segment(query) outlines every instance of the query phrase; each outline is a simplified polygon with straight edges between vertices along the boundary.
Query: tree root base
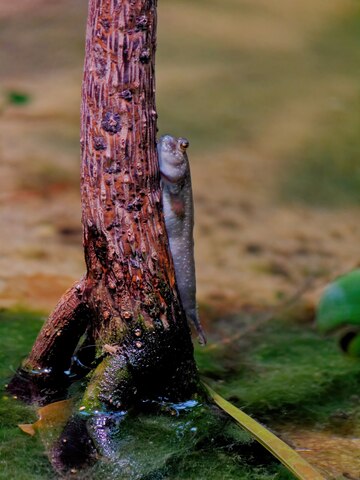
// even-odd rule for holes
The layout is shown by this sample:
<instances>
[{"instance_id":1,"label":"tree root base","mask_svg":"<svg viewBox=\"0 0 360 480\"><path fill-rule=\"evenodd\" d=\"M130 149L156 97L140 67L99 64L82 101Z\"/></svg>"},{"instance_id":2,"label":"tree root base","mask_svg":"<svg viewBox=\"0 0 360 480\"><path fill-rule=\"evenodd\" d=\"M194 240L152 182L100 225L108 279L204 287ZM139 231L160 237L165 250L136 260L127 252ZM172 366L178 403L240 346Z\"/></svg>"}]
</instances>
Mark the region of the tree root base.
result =
<instances>
[{"instance_id":1,"label":"tree root base","mask_svg":"<svg viewBox=\"0 0 360 480\"><path fill-rule=\"evenodd\" d=\"M45 372L38 373L30 372L20 367L7 386L6 389L10 394L28 404L36 403L42 405L61 400L67 397L67 391L70 385L70 381L65 374L61 376L55 376Z\"/></svg>"}]
</instances>

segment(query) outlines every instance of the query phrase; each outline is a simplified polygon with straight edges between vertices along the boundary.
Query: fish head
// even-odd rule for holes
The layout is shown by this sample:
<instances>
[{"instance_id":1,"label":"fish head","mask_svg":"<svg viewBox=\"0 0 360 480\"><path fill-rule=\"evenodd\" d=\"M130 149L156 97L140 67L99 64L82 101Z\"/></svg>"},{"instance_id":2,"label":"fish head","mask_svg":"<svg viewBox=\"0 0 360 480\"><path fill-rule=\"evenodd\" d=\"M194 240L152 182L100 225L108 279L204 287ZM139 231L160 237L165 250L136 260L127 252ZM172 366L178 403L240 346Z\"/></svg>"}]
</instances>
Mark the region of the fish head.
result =
<instances>
[{"instance_id":1,"label":"fish head","mask_svg":"<svg viewBox=\"0 0 360 480\"><path fill-rule=\"evenodd\" d=\"M190 142L186 138L180 137L176 137L169 135L163 135L158 141L157 145L160 169L163 180L173 183L181 182L189 173L189 166L187 154L186 152Z\"/></svg>"}]
</instances>

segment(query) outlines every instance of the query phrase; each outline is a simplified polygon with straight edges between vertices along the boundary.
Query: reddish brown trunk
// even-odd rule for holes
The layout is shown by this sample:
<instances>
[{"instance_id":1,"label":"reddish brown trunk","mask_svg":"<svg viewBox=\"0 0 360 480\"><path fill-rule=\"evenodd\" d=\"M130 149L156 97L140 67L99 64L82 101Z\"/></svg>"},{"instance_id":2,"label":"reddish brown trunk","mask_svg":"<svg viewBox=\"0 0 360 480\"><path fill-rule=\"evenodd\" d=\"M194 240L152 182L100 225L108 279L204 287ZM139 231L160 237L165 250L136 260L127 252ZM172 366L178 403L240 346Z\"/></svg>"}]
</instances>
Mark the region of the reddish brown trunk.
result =
<instances>
[{"instance_id":1,"label":"reddish brown trunk","mask_svg":"<svg viewBox=\"0 0 360 480\"><path fill-rule=\"evenodd\" d=\"M156 0L90 0L86 42L85 64L82 94L81 141L82 160L81 179L82 216L87 273L84 279L65 294L41 331L30 355L20 371L41 389L62 377L80 337L85 332L95 340L98 357L110 351L101 368L100 383L104 393L99 400L109 405L129 403L133 391L141 392L154 387L157 391L168 379L171 385L161 387L168 393L176 390L175 396L185 395L193 388L196 376L190 335L176 289L174 271L170 255L162 212L158 165L156 151L156 121L154 67L156 40ZM19 394L19 374L10 385L11 390ZM115 372L129 370L126 383ZM164 377L153 382L152 376L162 373ZM131 384L140 382L143 386L131 389ZM99 382L99 368L93 380ZM90 398L90 404L96 403L99 399ZM35 397L34 393L22 396Z\"/></svg>"},{"instance_id":2,"label":"reddish brown trunk","mask_svg":"<svg viewBox=\"0 0 360 480\"><path fill-rule=\"evenodd\" d=\"M127 328L141 316L147 327L152 328L154 320L161 321L165 329L175 318L176 298L169 306L165 298L174 291L174 275L167 247L167 241L161 212L158 164L156 154L156 115L154 93L154 63L156 35L156 6L154 1L118 1L90 2L86 49L86 56L82 98L82 191L84 242L88 271L87 281L93 294L89 300L97 316L102 316L102 321L98 322L96 335L109 342L116 342L121 328Z\"/></svg>"}]
</instances>

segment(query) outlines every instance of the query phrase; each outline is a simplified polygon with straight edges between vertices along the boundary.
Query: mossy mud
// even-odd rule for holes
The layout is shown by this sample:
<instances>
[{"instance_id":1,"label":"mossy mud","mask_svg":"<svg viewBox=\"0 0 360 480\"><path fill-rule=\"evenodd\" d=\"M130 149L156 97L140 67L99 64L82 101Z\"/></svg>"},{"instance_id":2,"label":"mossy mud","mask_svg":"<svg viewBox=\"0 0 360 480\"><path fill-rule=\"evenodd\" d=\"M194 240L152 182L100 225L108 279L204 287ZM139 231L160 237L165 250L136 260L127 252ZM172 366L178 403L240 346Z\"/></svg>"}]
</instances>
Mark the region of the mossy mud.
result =
<instances>
[{"instance_id":1,"label":"mossy mud","mask_svg":"<svg viewBox=\"0 0 360 480\"><path fill-rule=\"evenodd\" d=\"M272 320L249 333L249 325L241 314L218 321L212 333L213 342L196 352L200 371L213 388L270 428L294 447L329 479L356 479L360 466L355 447L360 438L360 361L343 356L334 338L325 338L316 333L309 323L286 320ZM275 459L215 407L198 400L175 405L167 402L144 402L141 408L120 414L112 420L110 428L104 431L108 436L108 451L93 457L91 465L85 471L73 470L70 478L103 478L157 480L164 479L227 479L282 480L294 478ZM49 459L58 440L59 428L38 428L35 435L31 437L20 430L17 425L36 421L36 407L27 407L2 390L0 408L1 417L0 478L33 479L56 479L61 474L54 472ZM0 368L3 387L31 346L43 320L42 315L24 311L1 311L0 316ZM76 399L83 386L79 383L74 385L70 394L75 399L76 412L81 406ZM101 418L84 414L82 419L89 424Z\"/></svg>"}]
</instances>

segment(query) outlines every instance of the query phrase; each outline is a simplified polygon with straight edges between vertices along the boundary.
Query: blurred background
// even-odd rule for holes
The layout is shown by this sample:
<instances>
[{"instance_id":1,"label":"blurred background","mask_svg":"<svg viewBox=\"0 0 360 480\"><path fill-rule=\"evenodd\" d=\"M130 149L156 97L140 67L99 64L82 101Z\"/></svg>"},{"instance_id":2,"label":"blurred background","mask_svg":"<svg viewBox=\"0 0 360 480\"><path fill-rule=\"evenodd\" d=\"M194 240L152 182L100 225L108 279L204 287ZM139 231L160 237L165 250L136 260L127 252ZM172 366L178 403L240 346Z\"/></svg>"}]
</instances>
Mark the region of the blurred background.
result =
<instances>
[{"instance_id":1,"label":"blurred background","mask_svg":"<svg viewBox=\"0 0 360 480\"><path fill-rule=\"evenodd\" d=\"M324 285L337 275L358 266L360 256L360 3L356 0L158 0L157 101L160 132L189 138L196 218L195 237L199 309L211 342L208 349L196 350L200 372L217 381L215 389L270 426L327 473L325 478L357 479L359 470L360 420L359 363L344 357L333 340L322 337L313 330L314 306ZM0 0L0 314L2 307L22 307L20 314L3 313L2 322L5 358L0 365L9 377L8 366L14 369L33 341L42 320L23 309L50 312L64 291L84 273L79 190L79 116L87 0ZM34 463L42 465L38 457L24 461L10 439L6 456L17 469L28 468L27 479ZM8 418L18 443L27 441L15 433L17 421ZM282 306L296 303L295 312L281 312ZM275 312L285 322L269 322ZM15 476L9 471L2 469L7 479ZM3 396L4 412L9 408Z\"/></svg>"},{"instance_id":2,"label":"blurred background","mask_svg":"<svg viewBox=\"0 0 360 480\"><path fill-rule=\"evenodd\" d=\"M305 288L310 303L314 291L336 275L355 266L360 258L360 135L360 6L356 0L304 0L300 2L281 0L174 0L159 2L157 69L157 98L160 134L169 133L189 137L196 215L196 250L198 297L203 310L231 313L252 305L259 307L275 305ZM84 270L81 236L79 182L79 111L87 0L17 0L0 4L0 179L0 306L20 305L45 310L51 309L63 292Z\"/></svg>"}]
</instances>

